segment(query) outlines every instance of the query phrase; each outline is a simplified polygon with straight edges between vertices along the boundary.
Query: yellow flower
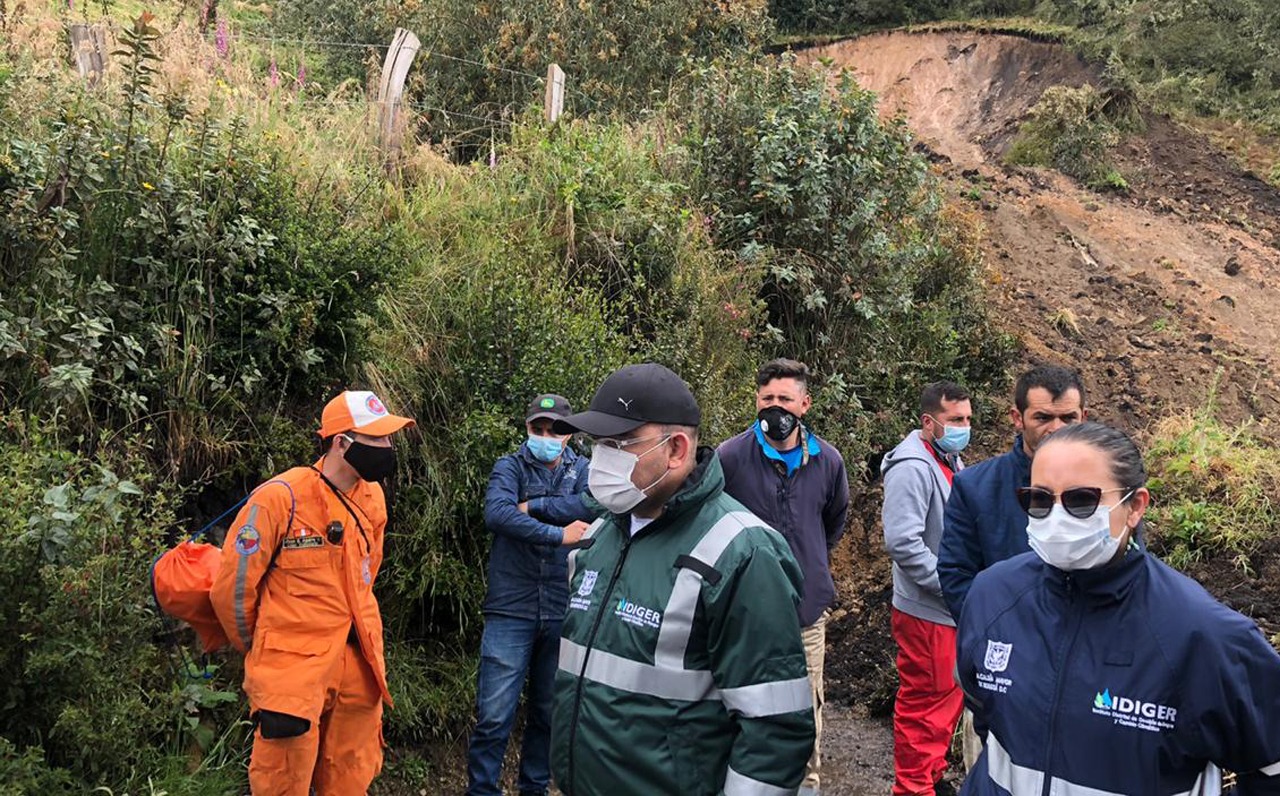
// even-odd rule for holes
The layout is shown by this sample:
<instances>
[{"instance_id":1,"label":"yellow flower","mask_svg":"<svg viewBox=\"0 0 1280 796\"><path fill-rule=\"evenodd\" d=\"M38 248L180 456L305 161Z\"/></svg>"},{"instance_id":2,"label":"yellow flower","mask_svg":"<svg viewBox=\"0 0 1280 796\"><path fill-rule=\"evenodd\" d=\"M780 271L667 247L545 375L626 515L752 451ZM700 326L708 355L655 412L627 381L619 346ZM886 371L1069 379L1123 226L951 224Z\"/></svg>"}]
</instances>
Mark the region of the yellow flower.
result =
<instances>
[{"instance_id":1,"label":"yellow flower","mask_svg":"<svg viewBox=\"0 0 1280 796\"><path fill-rule=\"evenodd\" d=\"M141 184L143 188L149 191L154 191L155 187L149 183L144 181Z\"/></svg>"}]
</instances>

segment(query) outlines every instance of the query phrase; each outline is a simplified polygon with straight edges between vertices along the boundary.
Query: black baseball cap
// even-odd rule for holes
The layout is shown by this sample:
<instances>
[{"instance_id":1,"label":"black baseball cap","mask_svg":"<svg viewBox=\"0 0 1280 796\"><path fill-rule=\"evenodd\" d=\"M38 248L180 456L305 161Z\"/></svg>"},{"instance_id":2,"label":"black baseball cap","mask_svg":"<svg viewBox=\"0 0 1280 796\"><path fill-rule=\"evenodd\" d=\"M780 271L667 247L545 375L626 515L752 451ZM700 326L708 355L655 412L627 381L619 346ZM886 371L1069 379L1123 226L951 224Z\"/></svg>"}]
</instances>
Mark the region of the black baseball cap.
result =
<instances>
[{"instance_id":1,"label":"black baseball cap","mask_svg":"<svg viewBox=\"0 0 1280 796\"><path fill-rule=\"evenodd\" d=\"M536 397L528 406L525 421L530 422L537 419L545 419L558 420L568 416L573 412L567 399L562 396L554 394L544 394Z\"/></svg>"},{"instance_id":2,"label":"black baseball cap","mask_svg":"<svg viewBox=\"0 0 1280 796\"><path fill-rule=\"evenodd\" d=\"M587 411L556 420L552 430L559 434L582 432L595 437L611 437L624 434L646 423L692 426L700 425L701 414L695 398L686 383L670 369L654 362L623 367L610 375L596 392Z\"/></svg>"}]
</instances>

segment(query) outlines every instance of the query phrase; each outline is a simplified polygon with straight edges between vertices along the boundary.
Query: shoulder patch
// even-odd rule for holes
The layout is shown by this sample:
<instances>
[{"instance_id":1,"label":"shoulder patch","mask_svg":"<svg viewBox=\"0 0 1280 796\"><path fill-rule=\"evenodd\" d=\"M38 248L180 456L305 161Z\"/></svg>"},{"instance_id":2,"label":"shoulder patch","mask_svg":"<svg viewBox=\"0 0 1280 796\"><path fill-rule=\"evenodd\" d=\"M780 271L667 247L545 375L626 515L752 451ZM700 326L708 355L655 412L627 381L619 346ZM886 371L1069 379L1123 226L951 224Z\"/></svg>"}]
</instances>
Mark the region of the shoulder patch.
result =
<instances>
[{"instance_id":1,"label":"shoulder patch","mask_svg":"<svg viewBox=\"0 0 1280 796\"><path fill-rule=\"evenodd\" d=\"M250 525L245 525L238 531L235 541L235 548L240 555L245 556L256 553L260 548L260 534L254 526Z\"/></svg>"}]
</instances>

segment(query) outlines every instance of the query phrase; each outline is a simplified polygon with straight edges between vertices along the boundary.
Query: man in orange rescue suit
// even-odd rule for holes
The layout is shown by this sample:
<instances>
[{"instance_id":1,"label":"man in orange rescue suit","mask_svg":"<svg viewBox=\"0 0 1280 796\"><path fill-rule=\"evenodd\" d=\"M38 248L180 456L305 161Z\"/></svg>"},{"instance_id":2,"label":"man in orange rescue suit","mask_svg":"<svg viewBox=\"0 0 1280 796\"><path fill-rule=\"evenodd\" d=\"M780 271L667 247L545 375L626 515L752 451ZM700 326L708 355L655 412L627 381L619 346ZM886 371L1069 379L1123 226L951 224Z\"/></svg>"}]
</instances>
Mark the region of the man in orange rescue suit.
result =
<instances>
[{"instance_id":1,"label":"man in orange rescue suit","mask_svg":"<svg viewBox=\"0 0 1280 796\"><path fill-rule=\"evenodd\" d=\"M396 459L390 436L415 421L391 414L371 391L346 391L325 405L319 435L324 453L315 465L290 469L253 494L229 531L211 596L217 614L234 646L246 654L244 684L256 730L248 776L254 796L348 796L365 793L382 766L381 723L383 701L390 704L385 675L382 622L373 587L382 559L387 512L380 481L393 474Z\"/></svg>"}]
</instances>

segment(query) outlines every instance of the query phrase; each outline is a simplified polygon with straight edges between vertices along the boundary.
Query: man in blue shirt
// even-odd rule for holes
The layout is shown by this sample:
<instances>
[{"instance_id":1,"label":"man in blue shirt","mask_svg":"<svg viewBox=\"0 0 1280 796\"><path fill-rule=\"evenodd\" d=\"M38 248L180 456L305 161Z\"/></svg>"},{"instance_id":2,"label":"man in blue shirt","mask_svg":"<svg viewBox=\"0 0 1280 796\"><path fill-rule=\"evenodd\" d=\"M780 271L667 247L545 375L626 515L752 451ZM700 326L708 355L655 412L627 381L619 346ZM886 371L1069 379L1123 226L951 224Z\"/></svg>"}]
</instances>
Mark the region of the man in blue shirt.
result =
<instances>
[{"instance_id":1,"label":"man in blue shirt","mask_svg":"<svg viewBox=\"0 0 1280 796\"><path fill-rule=\"evenodd\" d=\"M725 491L785 537L804 574L802 601L798 610L812 690L817 737L800 792L801 796L819 793L821 714L827 609L835 600L835 589L829 566L829 554L845 531L849 499L848 479L842 456L834 447L811 433L801 420L812 404L808 389L809 370L802 362L779 358L763 365L757 375L757 421L747 430L721 444L718 449L725 477Z\"/></svg>"},{"instance_id":2,"label":"man in blue shirt","mask_svg":"<svg viewBox=\"0 0 1280 796\"><path fill-rule=\"evenodd\" d=\"M485 527L494 535L488 569L488 589L483 609L485 616L477 690L477 722L468 748L468 796L501 796L501 769L520 696L527 676L529 683L526 720L517 785L521 794L547 794L549 780L550 721L561 624L568 602L567 547L579 541L594 515L582 501L587 487L587 460L566 446L569 436L554 434L551 424L573 412L566 398L548 393L534 398L526 414L527 439L516 452L498 459L491 473L484 508Z\"/></svg>"}]
</instances>

